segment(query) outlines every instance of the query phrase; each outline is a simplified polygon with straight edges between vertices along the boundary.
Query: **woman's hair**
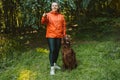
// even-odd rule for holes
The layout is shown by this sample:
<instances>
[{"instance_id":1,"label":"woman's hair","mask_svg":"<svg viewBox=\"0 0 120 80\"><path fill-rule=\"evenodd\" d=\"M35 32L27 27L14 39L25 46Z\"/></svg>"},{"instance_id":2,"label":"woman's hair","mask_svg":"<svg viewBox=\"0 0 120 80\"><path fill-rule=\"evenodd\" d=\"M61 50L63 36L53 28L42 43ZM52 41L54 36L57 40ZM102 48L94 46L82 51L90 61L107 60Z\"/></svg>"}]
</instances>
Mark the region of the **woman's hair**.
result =
<instances>
[{"instance_id":1,"label":"woman's hair","mask_svg":"<svg viewBox=\"0 0 120 80\"><path fill-rule=\"evenodd\" d=\"M58 2L52 2L51 5L54 3L57 3L58 4L58 8L57 12L60 12L60 6Z\"/></svg>"}]
</instances>

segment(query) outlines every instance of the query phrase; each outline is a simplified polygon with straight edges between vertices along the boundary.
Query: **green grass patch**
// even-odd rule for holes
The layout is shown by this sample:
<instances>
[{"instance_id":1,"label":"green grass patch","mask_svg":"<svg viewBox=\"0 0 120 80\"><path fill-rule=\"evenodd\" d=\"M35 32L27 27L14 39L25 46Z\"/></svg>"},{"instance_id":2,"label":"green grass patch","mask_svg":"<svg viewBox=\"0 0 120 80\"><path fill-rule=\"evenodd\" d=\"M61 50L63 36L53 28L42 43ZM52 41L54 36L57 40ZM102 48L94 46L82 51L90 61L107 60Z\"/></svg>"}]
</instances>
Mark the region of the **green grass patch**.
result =
<instances>
[{"instance_id":1,"label":"green grass patch","mask_svg":"<svg viewBox=\"0 0 120 80\"><path fill-rule=\"evenodd\" d=\"M29 50L23 53L22 54L18 60L13 61L12 65L6 68L5 70L1 71L0 72L0 80L118 80L120 79L119 74L120 76L120 70L119 72L120 66L120 42L108 41L101 41L103 42L95 41L77 41L72 46L76 53L78 63L78 67L70 72L69 71L65 71L57 70L55 76L50 76L49 74L50 68L48 55L49 52L46 46L46 49L39 47L32 49ZM62 66L62 61L61 54L59 55L58 64Z\"/></svg>"}]
</instances>

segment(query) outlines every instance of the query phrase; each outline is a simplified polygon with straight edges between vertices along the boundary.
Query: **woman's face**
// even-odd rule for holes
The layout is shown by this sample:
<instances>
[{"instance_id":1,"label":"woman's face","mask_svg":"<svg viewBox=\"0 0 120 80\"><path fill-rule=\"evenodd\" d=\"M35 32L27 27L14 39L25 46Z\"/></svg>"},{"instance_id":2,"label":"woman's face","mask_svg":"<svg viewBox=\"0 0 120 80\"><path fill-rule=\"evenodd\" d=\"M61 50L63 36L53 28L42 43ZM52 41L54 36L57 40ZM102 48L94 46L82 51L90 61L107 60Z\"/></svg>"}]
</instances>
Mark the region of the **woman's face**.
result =
<instances>
[{"instance_id":1,"label":"woman's face","mask_svg":"<svg viewBox=\"0 0 120 80\"><path fill-rule=\"evenodd\" d=\"M51 7L52 11L58 11L59 7L57 3L53 2L55 3L52 3Z\"/></svg>"}]
</instances>

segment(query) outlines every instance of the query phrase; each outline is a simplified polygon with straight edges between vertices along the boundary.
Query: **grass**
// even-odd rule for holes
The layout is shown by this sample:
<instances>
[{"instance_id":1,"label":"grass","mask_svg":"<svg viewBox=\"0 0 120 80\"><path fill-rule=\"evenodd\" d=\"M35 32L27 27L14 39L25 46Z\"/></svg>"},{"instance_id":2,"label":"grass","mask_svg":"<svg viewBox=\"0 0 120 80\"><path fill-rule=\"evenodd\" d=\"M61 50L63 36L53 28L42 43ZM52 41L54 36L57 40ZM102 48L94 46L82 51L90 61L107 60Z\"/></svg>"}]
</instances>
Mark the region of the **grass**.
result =
<instances>
[{"instance_id":1,"label":"grass","mask_svg":"<svg viewBox=\"0 0 120 80\"><path fill-rule=\"evenodd\" d=\"M113 41L78 41L74 43L73 42L72 48L75 50L78 62L78 67L70 72L69 71L65 71L57 70L55 76L51 76L49 75L50 65L49 67L48 53L49 53L46 46L46 49L42 47L38 47L31 49L31 48L23 53L20 54L22 54L19 58L18 60L13 60L11 64L13 65L6 67L6 69L0 71L0 80L119 80L120 78L120 70L119 72L120 66L120 43L118 40L117 42ZM59 65L63 65L62 64L61 54L59 56L58 63Z\"/></svg>"}]
</instances>

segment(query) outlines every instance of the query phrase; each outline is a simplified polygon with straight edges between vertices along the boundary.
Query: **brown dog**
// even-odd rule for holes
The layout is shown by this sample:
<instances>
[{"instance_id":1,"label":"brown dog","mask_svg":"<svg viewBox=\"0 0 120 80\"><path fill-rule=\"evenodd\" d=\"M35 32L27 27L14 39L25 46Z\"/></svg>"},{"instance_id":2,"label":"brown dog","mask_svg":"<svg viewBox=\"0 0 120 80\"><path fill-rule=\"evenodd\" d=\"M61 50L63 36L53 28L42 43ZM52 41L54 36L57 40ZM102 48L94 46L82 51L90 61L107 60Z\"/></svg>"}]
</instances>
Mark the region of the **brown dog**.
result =
<instances>
[{"instance_id":1,"label":"brown dog","mask_svg":"<svg viewBox=\"0 0 120 80\"><path fill-rule=\"evenodd\" d=\"M75 53L71 47L70 44L70 36L66 35L63 39L62 37L62 55L63 65L63 69L66 69L71 70L77 67L77 65Z\"/></svg>"}]
</instances>

